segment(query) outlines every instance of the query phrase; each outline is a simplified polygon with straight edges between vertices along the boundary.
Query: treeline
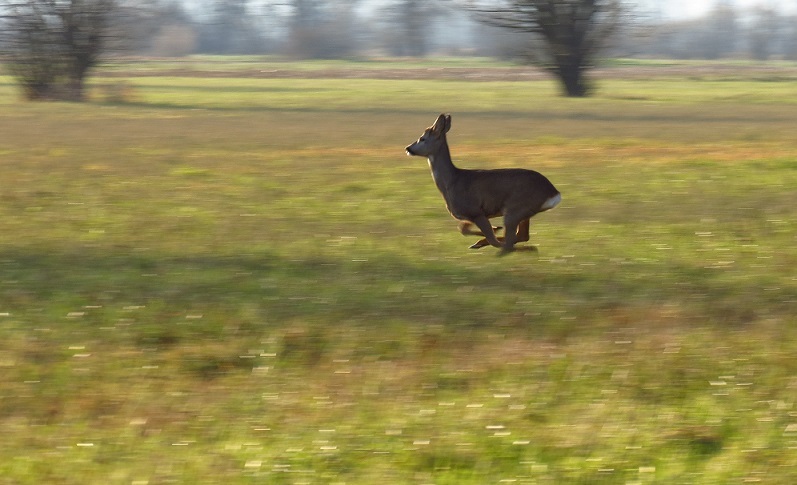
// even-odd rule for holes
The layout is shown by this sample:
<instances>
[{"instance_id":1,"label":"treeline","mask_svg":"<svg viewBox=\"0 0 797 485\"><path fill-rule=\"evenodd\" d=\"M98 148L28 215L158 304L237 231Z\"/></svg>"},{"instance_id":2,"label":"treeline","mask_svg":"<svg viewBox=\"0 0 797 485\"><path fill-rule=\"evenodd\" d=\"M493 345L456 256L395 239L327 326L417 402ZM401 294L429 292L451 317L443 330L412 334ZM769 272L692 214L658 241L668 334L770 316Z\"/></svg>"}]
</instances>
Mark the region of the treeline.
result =
<instances>
[{"instance_id":1,"label":"treeline","mask_svg":"<svg viewBox=\"0 0 797 485\"><path fill-rule=\"evenodd\" d=\"M623 39L621 54L628 56L637 56L657 58L724 60L728 58L763 60L776 59L797 60L797 15L788 14L765 2L748 9L733 6L730 2L720 0L704 17L671 22L641 15Z\"/></svg>"},{"instance_id":2,"label":"treeline","mask_svg":"<svg viewBox=\"0 0 797 485\"><path fill-rule=\"evenodd\" d=\"M434 26L449 10L436 3L423 0L396 0L382 3L367 9L368 3L361 0L289 0L278 2L265 2L245 0L208 0L201 10L189 10L179 0L160 0L159 11L148 28L151 32L149 39L140 53L158 56L178 56L202 53L209 54L279 54L297 58L348 58L375 54L421 57L432 53L438 37L433 32ZM455 27L457 36L461 36L465 16L460 14Z\"/></svg>"},{"instance_id":3,"label":"treeline","mask_svg":"<svg viewBox=\"0 0 797 485\"><path fill-rule=\"evenodd\" d=\"M199 53L218 54L280 54L298 58L346 58L375 55L420 57L433 54L481 55L523 59L534 47L528 36L486 25L455 1L385 0L368 9L369 3L362 0L287 0L280 2L266 2L251 0L207 0L201 10L188 10L179 0L161 0L139 47L138 53L160 56L180 56ZM762 5L747 9L736 7L728 2L720 1L704 17L685 20L662 19L627 4L626 24L617 37L609 54L619 56L688 59L797 59L797 16L785 14L774 7Z\"/></svg>"},{"instance_id":4,"label":"treeline","mask_svg":"<svg viewBox=\"0 0 797 485\"><path fill-rule=\"evenodd\" d=\"M101 59L118 53L168 57L176 57L199 53L218 54L279 54L295 58L346 58L376 56L403 56L422 57L432 54L478 55L518 59L542 67L559 80L566 96L588 96L592 87L585 73L598 63L599 57L712 58L797 59L797 19L763 6L739 11L723 0L704 18L681 22L667 21L635 11L624 0L505 0L500 4L487 0L385 0L378 2L359 0L208 0L202 10L190 10L178 0L14 0L0 3L0 60L22 89L27 99L84 99L85 79Z\"/></svg>"}]
</instances>

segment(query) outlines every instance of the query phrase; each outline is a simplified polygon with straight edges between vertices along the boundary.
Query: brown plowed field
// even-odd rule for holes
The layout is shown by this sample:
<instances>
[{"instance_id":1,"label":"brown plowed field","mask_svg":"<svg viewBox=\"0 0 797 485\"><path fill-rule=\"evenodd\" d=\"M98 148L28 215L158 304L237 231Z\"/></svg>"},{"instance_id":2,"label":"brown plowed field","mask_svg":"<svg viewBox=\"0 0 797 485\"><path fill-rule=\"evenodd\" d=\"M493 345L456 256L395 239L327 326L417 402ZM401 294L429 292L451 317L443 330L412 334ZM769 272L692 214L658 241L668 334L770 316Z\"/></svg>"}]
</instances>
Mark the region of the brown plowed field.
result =
<instances>
[{"instance_id":1,"label":"brown plowed field","mask_svg":"<svg viewBox=\"0 0 797 485\"><path fill-rule=\"evenodd\" d=\"M206 70L181 68L134 71L103 72L98 74L103 77L191 77L214 78L281 78L392 79L413 80L434 79L480 81L525 81L545 79L550 75L541 68L526 66L512 67L480 68L455 67L433 68L379 68L357 69L328 68L316 69L261 69ZM640 66L596 68L591 71L594 78L639 79L657 77L695 77L749 79L797 77L797 66L759 65L721 65L711 66L701 65L693 66L682 65L641 67Z\"/></svg>"}]
</instances>

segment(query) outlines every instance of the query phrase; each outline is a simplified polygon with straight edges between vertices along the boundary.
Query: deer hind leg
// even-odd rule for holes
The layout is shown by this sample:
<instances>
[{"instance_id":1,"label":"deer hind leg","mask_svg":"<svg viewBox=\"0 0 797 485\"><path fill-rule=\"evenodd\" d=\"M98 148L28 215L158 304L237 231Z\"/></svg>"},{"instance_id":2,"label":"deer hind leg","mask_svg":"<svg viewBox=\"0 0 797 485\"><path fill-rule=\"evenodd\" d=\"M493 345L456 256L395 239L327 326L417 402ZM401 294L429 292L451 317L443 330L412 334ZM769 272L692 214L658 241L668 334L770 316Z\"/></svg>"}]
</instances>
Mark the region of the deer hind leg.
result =
<instances>
[{"instance_id":1,"label":"deer hind leg","mask_svg":"<svg viewBox=\"0 0 797 485\"><path fill-rule=\"evenodd\" d=\"M525 242L530 240L529 233L530 220L528 219L521 220L518 225L517 234L517 242ZM529 245L530 246L515 247L514 250L519 250L532 251L536 252L537 248L533 246Z\"/></svg>"},{"instance_id":2,"label":"deer hind leg","mask_svg":"<svg viewBox=\"0 0 797 485\"><path fill-rule=\"evenodd\" d=\"M529 232L530 224L530 217L521 221L518 226L517 235L517 242L525 242L530 240Z\"/></svg>"},{"instance_id":3,"label":"deer hind leg","mask_svg":"<svg viewBox=\"0 0 797 485\"><path fill-rule=\"evenodd\" d=\"M529 228L529 219L527 218L519 219L516 217L509 214L506 214L504 218L505 232L503 252L510 252L514 250L515 243L521 241L527 241L529 238L528 234Z\"/></svg>"}]
</instances>

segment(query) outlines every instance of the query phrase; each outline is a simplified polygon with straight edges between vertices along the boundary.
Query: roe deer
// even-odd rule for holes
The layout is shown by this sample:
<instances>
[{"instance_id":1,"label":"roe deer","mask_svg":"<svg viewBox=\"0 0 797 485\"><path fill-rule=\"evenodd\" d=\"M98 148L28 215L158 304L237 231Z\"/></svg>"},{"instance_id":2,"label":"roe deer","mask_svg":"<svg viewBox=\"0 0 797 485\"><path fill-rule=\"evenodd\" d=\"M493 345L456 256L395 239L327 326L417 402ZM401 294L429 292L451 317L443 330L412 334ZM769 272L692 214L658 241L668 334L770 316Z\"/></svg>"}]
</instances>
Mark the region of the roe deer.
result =
<instances>
[{"instance_id":1,"label":"roe deer","mask_svg":"<svg viewBox=\"0 0 797 485\"><path fill-rule=\"evenodd\" d=\"M513 251L515 243L528 241L530 218L536 214L553 208L561 202L561 194L546 177L536 171L521 169L469 170L457 168L452 162L446 136L451 127L451 115L441 114L416 142L406 147L406 154L427 157L435 183L442 194L451 215L459 221L459 230L464 235L476 235L484 238L469 247L476 249L489 245L501 248L503 252ZM496 237L494 230L501 229L492 226L488 219L504 215L504 237ZM472 229L474 223L481 231Z\"/></svg>"}]
</instances>

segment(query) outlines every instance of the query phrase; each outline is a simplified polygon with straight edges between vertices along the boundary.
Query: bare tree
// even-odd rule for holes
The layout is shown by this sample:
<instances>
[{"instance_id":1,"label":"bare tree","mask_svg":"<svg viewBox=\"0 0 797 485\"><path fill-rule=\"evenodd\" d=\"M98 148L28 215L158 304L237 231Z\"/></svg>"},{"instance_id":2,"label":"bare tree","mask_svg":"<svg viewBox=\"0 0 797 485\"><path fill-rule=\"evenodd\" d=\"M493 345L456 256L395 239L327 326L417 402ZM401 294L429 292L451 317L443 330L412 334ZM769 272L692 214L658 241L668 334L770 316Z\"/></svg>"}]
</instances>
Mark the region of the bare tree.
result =
<instances>
[{"instance_id":1,"label":"bare tree","mask_svg":"<svg viewBox=\"0 0 797 485\"><path fill-rule=\"evenodd\" d=\"M383 7L380 12L383 22L383 38L386 50L392 55L400 56L423 57L428 53L432 28L429 27L436 19L439 13L434 4L423 0L395 0Z\"/></svg>"},{"instance_id":2,"label":"bare tree","mask_svg":"<svg viewBox=\"0 0 797 485\"><path fill-rule=\"evenodd\" d=\"M124 10L121 0L22 0L5 3L4 48L9 58L10 70L29 99L42 99L53 98L83 101L85 81L89 73L112 44L112 39L118 39L120 31L116 28Z\"/></svg>"},{"instance_id":3,"label":"bare tree","mask_svg":"<svg viewBox=\"0 0 797 485\"><path fill-rule=\"evenodd\" d=\"M467 3L466 7L477 15L477 20L493 25L529 34L531 47L529 55L532 62L543 67L555 75L561 83L567 96L582 97L590 93L590 85L584 73L594 65L597 56L618 30L623 21L624 11L621 0L481 0Z\"/></svg>"},{"instance_id":4,"label":"bare tree","mask_svg":"<svg viewBox=\"0 0 797 485\"><path fill-rule=\"evenodd\" d=\"M718 0L702 23L702 33L698 38L693 48L694 56L706 59L719 59L735 53L737 40L741 37L737 10L731 0Z\"/></svg>"},{"instance_id":5,"label":"bare tree","mask_svg":"<svg viewBox=\"0 0 797 485\"><path fill-rule=\"evenodd\" d=\"M350 56L357 51L357 18L356 9L361 0L291 0L290 5L290 10L287 52L290 56L297 58L337 58Z\"/></svg>"},{"instance_id":6,"label":"bare tree","mask_svg":"<svg viewBox=\"0 0 797 485\"><path fill-rule=\"evenodd\" d=\"M22 88L25 96L29 99L40 99L49 97L54 85L63 72L60 43L54 32L46 28L45 19L35 9L25 9L26 5L6 5L3 17L3 33L2 46L7 59L7 69Z\"/></svg>"},{"instance_id":7,"label":"bare tree","mask_svg":"<svg viewBox=\"0 0 797 485\"><path fill-rule=\"evenodd\" d=\"M256 15L251 10L251 0L214 0L210 6L211 14L208 22L202 26L200 38L200 51L217 54L259 54L265 52L267 42Z\"/></svg>"},{"instance_id":8,"label":"bare tree","mask_svg":"<svg viewBox=\"0 0 797 485\"><path fill-rule=\"evenodd\" d=\"M782 50L785 59L793 60L797 60L797 16L791 16L785 17L783 24L784 27L783 32L783 43Z\"/></svg>"},{"instance_id":9,"label":"bare tree","mask_svg":"<svg viewBox=\"0 0 797 485\"><path fill-rule=\"evenodd\" d=\"M151 33L141 37L147 41L136 51L147 54L162 57L181 57L195 53L199 44L199 30L197 24L181 2L177 0L163 0L157 8L152 11L153 17L150 25L142 25L144 31Z\"/></svg>"},{"instance_id":10,"label":"bare tree","mask_svg":"<svg viewBox=\"0 0 797 485\"><path fill-rule=\"evenodd\" d=\"M767 6L757 5L753 10L753 18L749 33L749 44L750 56L756 60L767 60L779 46L777 45L780 37L782 37L781 26L781 20L776 10Z\"/></svg>"}]
</instances>

